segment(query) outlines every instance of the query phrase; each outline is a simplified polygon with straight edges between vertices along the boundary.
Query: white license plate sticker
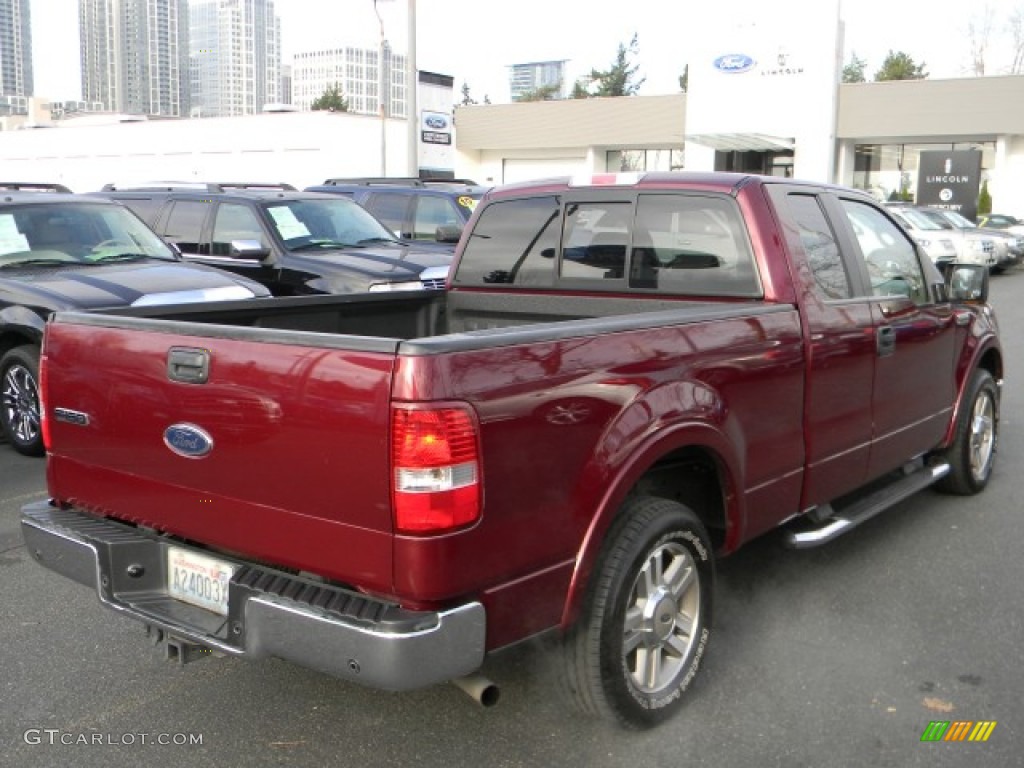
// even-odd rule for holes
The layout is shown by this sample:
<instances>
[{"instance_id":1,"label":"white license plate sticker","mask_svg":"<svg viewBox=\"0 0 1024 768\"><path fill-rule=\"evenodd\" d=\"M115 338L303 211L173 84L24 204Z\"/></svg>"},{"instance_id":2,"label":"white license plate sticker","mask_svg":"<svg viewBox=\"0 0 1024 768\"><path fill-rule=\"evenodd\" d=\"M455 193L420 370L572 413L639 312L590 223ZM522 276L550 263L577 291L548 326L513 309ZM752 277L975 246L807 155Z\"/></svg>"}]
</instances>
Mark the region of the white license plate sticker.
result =
<instances>
[{"instance_id":1,"label":"white license plate sticker","mask_svg":"<svg viewBox=\"0 0 1024 768\"><path fill-rule=\"evenodd\" d=\"M232 564L191 551L169 546L167 553L168 592L174 598L225 616L228 614L228 603L229 583L235 568Z\"/></svg>"}]
</instances>

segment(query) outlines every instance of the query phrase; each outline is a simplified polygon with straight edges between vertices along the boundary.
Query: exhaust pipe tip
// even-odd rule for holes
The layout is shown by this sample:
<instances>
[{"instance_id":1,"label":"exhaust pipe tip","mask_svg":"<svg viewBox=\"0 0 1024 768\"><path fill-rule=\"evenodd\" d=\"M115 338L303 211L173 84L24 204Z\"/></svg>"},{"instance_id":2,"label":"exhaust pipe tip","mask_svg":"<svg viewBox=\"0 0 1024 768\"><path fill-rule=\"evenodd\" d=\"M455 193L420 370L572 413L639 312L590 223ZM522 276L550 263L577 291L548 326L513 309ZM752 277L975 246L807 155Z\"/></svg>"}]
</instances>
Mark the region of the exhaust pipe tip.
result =
<instances>
[{"instance_id":1,"label":"exhaust pipe tip","mask_svg":"<svg viewBox=\"0 0 1024 768\"><path fill-rule=\"evenodd\" d=\"M500 698L500 690L498 686L486 677L478 674L473 674L454 679L450 681L482 707L489 708L497 704Z\"/></svg>"}]
</instances>

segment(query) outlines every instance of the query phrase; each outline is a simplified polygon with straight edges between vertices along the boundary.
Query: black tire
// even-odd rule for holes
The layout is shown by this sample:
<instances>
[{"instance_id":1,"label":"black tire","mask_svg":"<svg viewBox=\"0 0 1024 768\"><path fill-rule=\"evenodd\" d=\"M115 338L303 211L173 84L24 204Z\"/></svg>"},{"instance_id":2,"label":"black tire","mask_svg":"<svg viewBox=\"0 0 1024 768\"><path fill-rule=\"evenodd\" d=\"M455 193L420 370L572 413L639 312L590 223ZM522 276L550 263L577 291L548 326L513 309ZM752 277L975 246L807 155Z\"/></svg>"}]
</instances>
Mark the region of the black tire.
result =
<instances>
[{"instance_id":1,"label":"black tire","mask_svg":"<svg viewBox=\"0 0 1024 768\"><path fill-rule=\"evenodd\" d=\"M29 456L42 456L45 452L41 430L38 384L38 371L39 349L32 345L23 345L10 350L0 358L0 428L13 448L20 453Z\"/></svg>"},{"instance_id":2,"label":"black tire","mask_svg":"<svg viewBox=\"0 0 1024 768\"><path fill-rule=\"evenodd\" d=\"M993 470L998 444L999 406L999 390L991 374L986 370L978 369L973 374L965 394L957 422L953 444L944 452L944 459L950 464L951 470L935 487L941 492L958 495L971 495L979 493L987 486Z\"/></svg>"},{"instance_id":3,"label":"black tire","mask_svg":"<svg viewBox=\"0 0 1024 768\"><path fill-rule=\"evenodd\" d=\"M585 600L582 614L562 645L562 684L572 703L585 713L610 719L630 728L648 728L669 719L685 702L684 694L697 672L709 638L714 572L711 547L703 525L692 511L673 501L651 497L638 497L627 502L602 551Z\"/></svg>"}]
</instances>

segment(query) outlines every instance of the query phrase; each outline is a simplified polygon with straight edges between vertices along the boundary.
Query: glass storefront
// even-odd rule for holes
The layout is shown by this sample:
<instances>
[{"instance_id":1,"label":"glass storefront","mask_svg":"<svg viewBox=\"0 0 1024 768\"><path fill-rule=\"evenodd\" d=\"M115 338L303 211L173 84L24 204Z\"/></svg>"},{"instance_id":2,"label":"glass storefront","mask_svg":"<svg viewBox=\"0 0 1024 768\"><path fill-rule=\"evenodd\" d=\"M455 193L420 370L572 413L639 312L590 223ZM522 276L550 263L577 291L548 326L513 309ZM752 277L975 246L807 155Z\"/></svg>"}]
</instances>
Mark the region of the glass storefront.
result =
<instances>
[{"instance_id":1,"label":"glass storefront","mask_svg":"<svg viewBox=\"0 0 1024 768\"><path fill-rule=\"evenodd\" d=\"M989 170L995 165L995 142L973 142L922 144L858 145L855 148L855 161L852 187L868 191L881 201L898 200L915 201L920 153L924 151L965 150L980 150L982 154L982 180L987 179Z\"/></svg>"},{"instance_id":2,"label":"glass storefront","mask_svg":"<svg viewBox=\"0 0 1024 768\"><path fill-rule=\"evenodd\" d=\"M630 172L682 170L684 166L684 151L680 149L626 149L622 150L611 150L606 153L606 171L611 172Z\"/></svg>"}]
</instances>

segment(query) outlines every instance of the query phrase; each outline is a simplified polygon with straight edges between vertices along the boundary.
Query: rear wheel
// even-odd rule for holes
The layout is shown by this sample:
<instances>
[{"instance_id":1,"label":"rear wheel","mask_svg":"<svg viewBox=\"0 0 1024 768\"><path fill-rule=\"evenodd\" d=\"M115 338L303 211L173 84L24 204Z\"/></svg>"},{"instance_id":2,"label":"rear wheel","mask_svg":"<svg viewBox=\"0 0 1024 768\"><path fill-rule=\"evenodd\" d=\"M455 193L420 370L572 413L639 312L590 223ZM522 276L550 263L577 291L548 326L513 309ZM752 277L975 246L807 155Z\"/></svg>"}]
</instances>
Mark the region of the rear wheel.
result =
<instances>
[{"instance_id":1,"label":"rear wheel","mask_svg":"<svg viewBox=\"0 0 1024 768\"><path fill-rule=\"evenodd\" d=\"M24 345L10 350L0 358L0 427L13 448L24 455L39 456L44 454L41 427L38 382L39 349L31 345Z\"/></svg>"},{"instance_id":2,"label":"rear wheel","mask_svg":"<svg viewBox=\"0 0 1024 768\"><path fill-rule=\"evenodd\" d=\"M631 728L647 728L666 720L682 706L684 693L696 674L709 637L713 574L710 543L703 526L691 510L671 500L640 496L628 502L601 556L586 599L583 614L565 641L562 652L565 683L573 702L584 712L611 718Z\"/></svg>"},{"instance_id":3,"label":"rear wheel","mask_svg":"<svg viewBox=\"0 0 1024 768\"><path fill-rule=\"evenodd\" d=\"M987 486L993 469L998 442L999 402L998 388L991 374L986 370L978 369L974 373L966 391L957 420L954 441L944 455L952 470L935 486L942 492L960 495L970 495L978 493Z\"/></svg>"}]
</instances>

